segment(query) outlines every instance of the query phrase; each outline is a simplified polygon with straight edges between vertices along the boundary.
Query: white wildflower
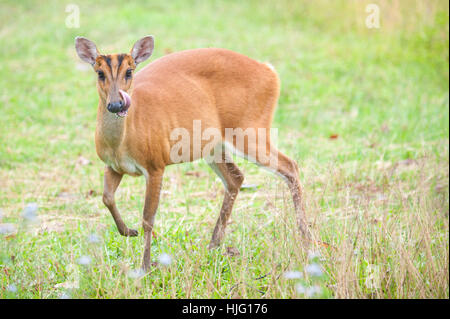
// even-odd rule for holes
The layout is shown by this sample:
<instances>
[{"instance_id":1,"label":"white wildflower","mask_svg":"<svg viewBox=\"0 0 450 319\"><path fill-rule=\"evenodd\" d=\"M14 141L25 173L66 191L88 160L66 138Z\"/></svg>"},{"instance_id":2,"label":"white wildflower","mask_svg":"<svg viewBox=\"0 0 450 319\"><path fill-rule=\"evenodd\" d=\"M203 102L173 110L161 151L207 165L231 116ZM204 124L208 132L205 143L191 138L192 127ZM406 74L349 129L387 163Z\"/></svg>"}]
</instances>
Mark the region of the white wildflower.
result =
<instances>
[{"instance_id":1,"label":"white wildflower","mask_svg":"<svg viewBox=\"0 0 450 319\"><path fill-rule=\"evenodd\" d=\"M14 293L18 292L17 291L17 289L16 285L12 284L11 284L7 286L7 291Z\"/></svg>"},{"instance_id":2,"label":"white wildflower","mask_svg":"<svg viewBox=\"0 0 450 319\"><path fill-rule=\"evenodd\" d=\"M71 298L70 294L63 292L65 293L62 293L59 297L59 299L71 299Z\"/></svg>"},{"instance_id":3,"label":"white wildflower","mask_svg":"<svg viewBox=\"0 0 450 319\"><path fill-rule=\"evenodd\" d=\"M167 266L171 264L172 262L172 258L169 254L165 253L162 253L158 258L159 263L162 265Z\"/></svg>"},{"instance_id":4,"label":"white wildflower","mask_svg":"<svg viewBox=\"0 0 450 319\"><path fill-rule=\"evenodd\" d=\"M146 274L144 270L142 269L133 269L128 272L128 277L133 278L131 279L136 279L141 277L145 275Z\"/></svg>"},{"instance_id":5,"label":"white wildflower","mask_svg":"<svg viewBox=\"0 0 450 319\"><path fill-rule=\"evenodd\" d=\"M319 264L315 263L314 263L307 265L305 269L306 271L310 276L319 277L323 275L323 272Z\"/></svg>"},{"instance_id":6,"label":"white wildflower","mask_svg":"<svg viewBox=\"0 0 450 319\"><path fill-rule=\"evenodd\" d=\"M306 289L302 284L298 284L295 286L297 293L301 294L305 294L306 290Z\"/></svg>"},{"instance_id":7,"label":"white wildflower","mask_svg":"<svg viewBox=\"0 0 450 319\"><path fill-rule=\"evenodd\" d=\"M36 222L38 219L37 213L38 207L39 206L35 203L29 203L24 209L22 213L22 216L26 221L31 222Z\"/></svg>"},{"instance_id":8,"label":"white wildflower","mask_svg":"<svg viewBox=\"0 0 450 319\"><path fill-rule=\"evenodd\" d=\"M308 259L311 261L317 258L320 258L321 256L320 252L318 251L314 251L310 250L309 252L308 250Z\"/></svg>"},{"instance_id":9,"label":"white wildflower","mask_svg":"<svg viewBox=\"0 0 450 319\"><path fill-rule=\"evenodd\" d=\"M11 235L16 233L17 231L17 230L14 224L6 223L4 224L0 224L0 234Z\"/></svg>"},{"instance_id":10,"label":"white wildflower","mask_svg":"<svg viewBox=\"0 0 450 319\"><path fill-rule=\"evenodd\" d=\"M304 276L303 275L301 272L297 271L286 271L284 274L284 278L287 279L300 279Z\"/></svg>"},{"instance_id":11,"label":"white wildflower","mask_svg":"<svg viewBox=\"0 0 450 319\"><path fill-rule=\"evenodd\" d=\"M82 257L78 258L77 263L81 265L85 266L89 265L92 261L91 257L84 255L86 256L80 256Z\"/></svg>"},{"instance_id":12,"label":"white wildflower","mask_svg":"<svg viewBox=\"0 0 450 319\"><path fill-rule=\"evenodd\" d=\"M91 233L88 237L88 242L94 244L100 243L101 241L101 237L94 233Z\"/></svg>"},{"instance_id":13,"label":"white wildflower","mask_svg":"<svg viewBox=\"0 0 450 319\"><path fill-rule=\"evenodd\" d=\"M306 290L305 295L308 297L313 297L321 294L322 290L322 288L320 286L316 285L309 287Z\"/></svg>"},{"instance_id":14,"label":"white wildflower","mask_svg":"<svg viewBox=\"0 0 450 319\"><path fill-rule=\"evenodd\" d=\"M73 289L77 289L79 288L79 284L78 280L74 281L68 281L61 283L56 284L54 287L54 288Z\"/></svg>"}]
</instances>

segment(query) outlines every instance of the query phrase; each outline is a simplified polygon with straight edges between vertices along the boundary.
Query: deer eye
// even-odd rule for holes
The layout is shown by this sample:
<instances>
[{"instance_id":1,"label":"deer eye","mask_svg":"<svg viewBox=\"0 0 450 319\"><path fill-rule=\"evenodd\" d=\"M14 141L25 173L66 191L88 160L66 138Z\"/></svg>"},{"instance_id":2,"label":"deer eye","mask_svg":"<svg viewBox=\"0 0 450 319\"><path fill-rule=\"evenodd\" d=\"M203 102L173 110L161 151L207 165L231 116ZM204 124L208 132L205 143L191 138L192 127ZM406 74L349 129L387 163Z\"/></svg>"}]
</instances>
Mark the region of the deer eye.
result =
<instances>
[{"instance_id":1,"label":"deer eye","mask_svg":"<svg viewBox=\"0 0 450 319\"><path fill-rule=\"evenodd\" d=\"M126 72L126 76L125 74L126 79L130 79L132 76L132 69L128 69Z\"/></svg>"},{"instance_id":2,"label":"deer eye","mask_svg":"<svg viewBox=\"0 0 450 319\"><path fill-rule=\"evenodd\" d=\"M103 80L101 81L105 80L105 75L103 71L98 71L97 74L98 72L98 76L99 80Z\"/></svg>"}]
</instances>

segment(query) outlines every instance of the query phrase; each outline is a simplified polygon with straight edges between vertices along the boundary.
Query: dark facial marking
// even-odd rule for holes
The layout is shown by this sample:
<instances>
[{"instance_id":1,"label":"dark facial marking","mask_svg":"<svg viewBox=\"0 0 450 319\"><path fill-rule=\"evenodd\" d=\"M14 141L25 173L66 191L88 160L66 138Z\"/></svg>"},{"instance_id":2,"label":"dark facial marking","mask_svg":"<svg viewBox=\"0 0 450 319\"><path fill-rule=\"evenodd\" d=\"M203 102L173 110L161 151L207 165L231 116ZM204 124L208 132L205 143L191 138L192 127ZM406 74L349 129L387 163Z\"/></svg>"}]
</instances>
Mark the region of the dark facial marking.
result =
<instances>
[{"instance_id":1,"label":"dark facial marking","mask_svg":"<svg viewBox=\"0 0 450 319\"><path fill-rule=\"evenodd\" d=\"M117 55L118 63L118 69L119 71L122 62L125 56L125 54L119 54Z\"/></svg>"},{"instance_id":2,"label":"dark facial marking","mask_svg":"<svg viewBox=\"0 0 450 319\"><path fill-rule=\"evenodd\" d=\"M101 55L101 58L105 61L109 68L109 73L113 76L112 64L113 62L117 62L117 75L119 71L122 63L125 58L126 58L127 54L118 54L116 55ZM131 79L132 73L131 75L128 69L125 76L126 80L127 80ZM104 80L104 73L103 76L99 76L99 80Z\"/></svg>"},{"instance_id":3,"label":"dark facial marking","mask_svg":"<svg viewBox=\"0 0 450 319\"><path fill-rule=\"evenodd\" d=\"M108 56L102 56L106 62L110 69L111 69L111 58L108 54Z\"/></svg>"},{"instance_id":4,"label":"dark facial marking","mask_svg":"<svg viewBox=\"0 0 450 319\"><path fill-rule=\"evenodd\" d=\"M111 56L109 55L101 55L100 57L105 61L109 68L109 72L107 72L112 74ZM99 71L99 79L103 81L105 80L105 75L103 71ZM101 72L101 76L100 74Z\"/></svg>"}]
</instances>

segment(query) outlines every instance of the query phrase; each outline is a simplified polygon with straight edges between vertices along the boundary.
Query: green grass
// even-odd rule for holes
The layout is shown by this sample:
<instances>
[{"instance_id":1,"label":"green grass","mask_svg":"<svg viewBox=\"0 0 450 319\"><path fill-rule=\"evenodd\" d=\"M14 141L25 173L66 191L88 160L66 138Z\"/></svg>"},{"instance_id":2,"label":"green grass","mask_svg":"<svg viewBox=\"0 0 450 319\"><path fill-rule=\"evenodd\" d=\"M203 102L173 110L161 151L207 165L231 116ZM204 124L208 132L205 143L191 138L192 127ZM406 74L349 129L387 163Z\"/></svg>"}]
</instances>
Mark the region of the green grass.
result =
<instances>
[{"instance_id":1,"label":"green grass","mask_svg":"<svg viewBox=\"0 0 450 319\"><path fill-rule=\"evenodd\" d=\"M14 224L18 231L14 236L0 235L0 298L57 298L65 293L74 298L304 298L294 287L300 281L304 286L319 285L323 290L315 297L330 298L449 298L449 141L448 4L444 1L380 1L381 29L365 28L365 5L374 1L282 1L130 1L123 5L113 1L76 1L81 13L79 30L65 27L65 4L60 2L4 1L0 3L0 205L3 217L0 223ZM249 184L258 184L259 188L240 192L222 248L214 251L206 250L221 204L224 187L203 161L168 167L152 245L152 259L165 252L174 258L170 266L157 265L150 274L136 280L126 274L140 266L144 236L128 239L119 235L108 212L101 202L103 165L96 155L93 138L96 123L97 97L94 72L83 69L74 49L74 36L83 35L96 42L102 52L128 52L134 42L144 35L153 34L157 42L151 61L169 52L201 47L224 47L263 61L271 61L281 77L282 91L273 126L278 128L278 148L299 162L304 189L308 219L316 235L336 248L322 249L319 262L325 274L319 278L308 277L305 267L311 262L298 242L291 199L282 181L237 158ZM140 228L145 184L143 178L124 178L116 198L127 225ZM39 203L39 224L25 225L20 212L31 202ZM286 280L282 274L289 270L303 272L303 280ZM92 257L88 268L76 263L80 256ZM67 289L58 284L79 281L78 289ZM239 249L239 256L226 255L227 246ZM102 239L94 245L87 239L92 232ZM91 161L85 166L79 160L80 156ZM192 171L201 172L199 178L186 173Z\"/></svg>"}]
</instances>

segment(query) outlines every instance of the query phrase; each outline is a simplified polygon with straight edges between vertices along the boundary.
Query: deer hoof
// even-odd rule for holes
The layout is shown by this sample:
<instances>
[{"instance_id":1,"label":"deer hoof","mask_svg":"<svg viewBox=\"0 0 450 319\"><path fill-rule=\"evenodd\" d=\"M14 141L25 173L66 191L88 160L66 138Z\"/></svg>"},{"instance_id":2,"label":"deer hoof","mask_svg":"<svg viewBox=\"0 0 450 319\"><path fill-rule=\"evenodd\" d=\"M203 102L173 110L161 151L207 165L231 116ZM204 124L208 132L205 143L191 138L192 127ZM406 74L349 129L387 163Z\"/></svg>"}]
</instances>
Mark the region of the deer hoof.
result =
<instances>
[{"instance_id":1,"label":"deer hoof","mask_svg":"<svg viewBox=\"0 0 450 319\"><path fill-rule=\"evenodd\" d=\"M138 235L138 231L134 229L126 229L125 231L121 231L119 232L122 236L129 237L134 237Z\"/></svg>"}]
</instances>

